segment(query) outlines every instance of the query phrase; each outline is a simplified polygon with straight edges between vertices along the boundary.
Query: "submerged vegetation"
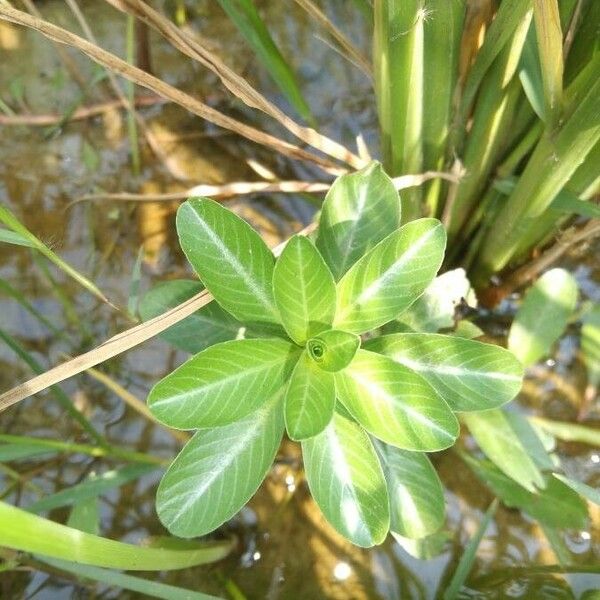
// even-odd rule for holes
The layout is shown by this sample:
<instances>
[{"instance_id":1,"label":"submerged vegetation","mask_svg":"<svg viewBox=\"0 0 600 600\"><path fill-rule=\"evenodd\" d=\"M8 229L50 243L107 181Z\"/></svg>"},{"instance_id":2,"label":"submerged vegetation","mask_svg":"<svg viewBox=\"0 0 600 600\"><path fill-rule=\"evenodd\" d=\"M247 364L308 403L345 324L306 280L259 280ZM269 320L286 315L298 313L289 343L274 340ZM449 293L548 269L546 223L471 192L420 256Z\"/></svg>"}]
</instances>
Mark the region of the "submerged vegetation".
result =
<instances>
[{"instance_id":1,"label":"submerged vegetation","mask_svg":"<svg viewBox=\"0 0 600 600\"><path fill-rule=\"evenodd\" d=\"M308 492L326 519L318 533L349 554L384 543L423 562L444 554L466 518L468 538L428 590L402 564L399 588L373 591L382 597L449 598L480 593L500 599L513 581L533 581L540 574L599 573L596 548L581 562L567 541L573 532L597 535L600 492L571 460L564 442L600 447L600 434L593 426L600 375L600 297L559 262L600 235L600 4L594 0L381 0L348 2L344 9L370 38L371 60L330 16L330 3L295 0L287 20L306 19L373 89L367 101L378 127L377 136L320 122L304 81L264 13L271 3L252 0L219 0L217 9L253 55L261 76L244 78L194 28L204 9L185 2L147 3L136 0L106 0L124 14L124 59L103 48L76 0L66 1L83 37L40 17L45 3L0 1L0 22L26 27L52 41L80 92L64 114L47 119L46 139L62 135L71 121L107 111L106 106L81 107L102 88L127 109L126 133L133 186L111 195L109 181L83 201L179 202L175 226L181 249L200 281L166 270L165 280L145 291L144 246L128 268L126 298L119 300L34 230L15 197L0 206L0 245L40 271L68 326L64 330L21 286L15 273L0 271L0 290L60 345L61 357L43 357L11 322L0 325L0 337L13 356L38 376L0 395L1 424L0 580L6 575L3 595L34 597L37 591L18 578L26 570L90 586L164 598L246 597L231 575L217 567L202 585L165 574L237 556L238 544L256 561L261 555L243 527L227 525L249 519L245 506L269 474L286 465L286 497L260 518L282 529L282 515L297 486ZM137 194L146 164L157 161L173 181L182 178L144 117L142 106L167 101L235 136L233 156L253 168L254 181L196 181L196 187L159 195ZM577 340L587 386L566 416L526 405L528 390L567 332ZM272 250L252 226L216 200L257 193L290 195L310 210L311 223ZM514 508L547 540L543 564L499 564L477 569L477 551L500 512L512 520ZM119 398L154 441L122 438L99 425L93 409L61 384L84 372ZM235 100L224 108L152 69L158 39L209 71ZM158 336L175 349L164 377L151 366L146 405L133 391L129 376L107 361ZM157 494L149 541L117 531L122 540L109 539L102 505L124 514L137 509L125 491L139 486ZM73 425L66 440L47 422L28 433L28 416L45 390ZM36 124L37 115L22 114L23 94L15 84L0 96L0 127ZM116 335L102 344L106 331L67 290L79 289L117 319ZM58 490L37 483L38 469L78 463L85 465ZM88 79L83 78L64 45L81 51L97 64ZM472 486L484 504L473 515L460 505ZM101 160L87 141L81 158L91 172ZM241 138L251 141L257 158L245 156ZM165 453L161 434L174 440ZM155 96L135 96L137 85ZM247 594L265 596L267 584ZM123 493L118 507L111 500L118 489Z\"/></svg>"}]
</instances>

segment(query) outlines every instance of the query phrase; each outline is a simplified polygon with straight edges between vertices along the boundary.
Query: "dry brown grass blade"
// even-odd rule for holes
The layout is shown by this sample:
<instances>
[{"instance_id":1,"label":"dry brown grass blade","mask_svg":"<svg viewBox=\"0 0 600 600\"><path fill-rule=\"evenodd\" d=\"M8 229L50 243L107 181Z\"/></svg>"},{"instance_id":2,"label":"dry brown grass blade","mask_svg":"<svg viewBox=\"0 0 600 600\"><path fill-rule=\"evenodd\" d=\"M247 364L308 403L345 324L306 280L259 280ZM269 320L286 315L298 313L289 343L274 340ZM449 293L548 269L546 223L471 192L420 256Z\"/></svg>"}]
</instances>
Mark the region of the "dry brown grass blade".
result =
<instances>
[{"instance_id":1,"label":"dry brown grass blade","mask_svg":"<svg viewBox=\"0 0 600 600\"><path fill-rule=\"evenodd\" d=\"M332 22L312 0L295 0L295 2L326 30L335 41L344 56L358 67L370 78L372 79L373 74L371 65L369 61Z\"/></svg>"},{"instance_id":2,"label":"dry brown grass blade","mask_svg":"<svg viewBox=\"0 0 600 600\"><path fill-rule=\"evenodd\" d=\"M220 185L201 184L180 192L157 194L138 194L125 192L90 194L77 199L67 205L67 209L77 203L84 201L100 201L98 200L141 202L161 202L176 201L199 196L224 199L242 195L257 193L319 193L329 191L330 183L319 182L285 181L279 182L236 182ZM430 171L422 174L398 176L392 180L397 190L418 186L431 179L440 178L456 183L460 180L458 176L443 172Z\"/></svg>"},{"instance_id":3,"label":"dry brown grass blade","mask_svg":"<svg viewBox=\"0 0 600 600\"><path fill-rule=\"evenodd\" d=\"M299 125L250 85L245 79L234 72L202 43L198 36L185 32L141 0L105 0L110 4L122 11L132 14L160 33L168 41L181 52L200 63L217 75L228 90L247 105L262 111L276 120L300 140L329 156L358 169L364 166L364 161L342 145L310 128Z\"/></svg>"},{"instance_id":4,"label":"dry brown grass blade","mask_svg":"<svg viewBox=\"0 0 600 600\"><path fill-rule=\"evenodd\" d=\"M339 174L345 171L327 158L322 158L295 145L280 139L230 117L205 104L197 99L132 65L88 41L64 29L3 4L0 8L0 19L28 27L37 31L52 40L77 48L94 61L140 86L144 87L169 100L178 104L190 112L223 128L232 131L253 141L271 148L285 155L317 164L326 171L335 174Z\"/></svg>"},{"instance_id":5,"label":"dry brown grass blade","mask_svg":"<svg viewBox=\"0 0 600 600\"><path fill-rule=\"evenodd\" d=\"M47 126L59 124L65 121L64 114L20 114L10 115L0 114L0 126ZM89 119L118 108L127 108L120 99L81 107L75 110L69 117L67 122ZM151 106L165 103L166 99L156 96L140 96L135 99L135 106L140 107Z\"/></svg>"},{"instance_id":6,"label":"dry brown grass blade","mask_svg":"<svg viewBox=\"0 0 600 600\"><path fill-rule=\"evenodd\" d=\"M118 334L94 349L65 362L0 395L0 412L13 405L51 386L89 369L142 343L154 337L192 314L213 300L212 296L207 291L203 291L174 308L150 320ZM306 235L315 230L315 225L310 225L299 233ZM273 250L276 255L280 253L286 243L282 243Z\"/></svg>"}]
</instances>

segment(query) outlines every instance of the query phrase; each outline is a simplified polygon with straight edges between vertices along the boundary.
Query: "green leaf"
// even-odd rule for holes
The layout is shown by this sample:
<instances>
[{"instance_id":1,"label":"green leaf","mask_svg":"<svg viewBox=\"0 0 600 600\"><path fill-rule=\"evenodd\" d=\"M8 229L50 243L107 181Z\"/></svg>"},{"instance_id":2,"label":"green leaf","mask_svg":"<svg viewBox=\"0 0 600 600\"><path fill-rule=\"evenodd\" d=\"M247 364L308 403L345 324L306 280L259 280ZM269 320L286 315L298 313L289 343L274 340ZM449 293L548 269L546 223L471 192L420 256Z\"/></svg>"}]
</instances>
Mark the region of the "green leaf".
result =
<instances>
[{"instance_id":1,"label":"green leaf","mask_svg":"<svg viewBox=\"0 0 600 600\"><path fill-rule=\"evenodd\" d=\"M161 421L172 427L184 429L219 426L239 420L260 407L276 391L282 388L288 380L299 354L300 349L283 340L273 339L257 339L253 340L236 340L212 346L190 359L155 385L148 397L148 405L154 415Z\"/></svg>"},{"instance_id":2,"label":"green leaf","mask_svg":"<svg viewBox=\"0 0 600 600\"><path fill-rule=\"evenodd\" d=\"M57 451L42 445L34 444L24 443L22 444L0 444L0 463L8 462L15 460L26 459L45 454L56 452Z\"/></svg>"},{"instance_id":3,"label":"green leaf","mask_svg":"<svg viewBox=\"0 0 600 600\"><path fill-rule=\"evenodd\" d=\"M98 497L93 495L92 497L76 502L71 509L67 523L68 526L91 534L98 535L100 531L100 515Z\"/></svg>"},{"instance_id":4,"label":"green leaf","mask_svg":"<svg viewBox=\"0 0 600 600\"><path fill-rule=\"evenodd\" d=\"M220 5L242 34L250 46L269 73L273 81L277 85L300 116L308 122L313 124L313 118L308 105L303 96L293 71L282 55L255 7L252 0L219 0Z\"/></svg>"},{"instance_id":5,"label":"green leaf","mask_svg":"<svg viewBox=\"0 0 600 600\"><path fill-rule=\"evenodd\" d=\"M445 503L442 485L436 472L426 454L402 450L379 442L375 444L387 483L390 498L391 530L403 537L413 539L425 537L435 532L443 525L445 516Z\"/></svg>"},{"instance_id":6,"label":"green leaf","mask_svg":"<svg viewBox=\"0 0 600 600\"><path fill-rule=\"evenodd\" d=\"M297 235L289 240L275 266L273 278L273 287L276 303L285 329L295 342L302 344L308 339L331 327L335 311L336 292L334 279L318 251L306 237Z\"/></svg>"},{"instance_id":7,"label":"green leaf","mask_svg":"<svg viewBox=\"0 0 600 600\"><path fill-rule=\"evenodd\" d=\"M374 162L356 173L341 176L335 181L327 194L322 207L316 244L336 280L340 279L357 260L400 226L400 199L392 181L385 173L380 163Z\"/></svg>"},{"instance_id":8,"label":"green leaf","mask_svg":"<svg viewBox=\"0 0 600 600\"><path fill-rule=\"evenodd\" d=\"M406 538L392 531L391 533L396 542L410 555L420 560L430 560L442 554L449 541L455 537L447 530L441 530L419 539Z\"/></svg>"},{"instance_id":9,"label":"green leaf","mask_svg":"<svg viewBox=\"0 0 600 600\"><path fill-rule=\"evenodd\" d=\"M459 428L456 418L448 406L421 376L387 357L360 349L351 364L343 371L336 373L336 389L340 400L358 422L368 431L378 438L394 446L408 450L433 451L444 449L452 445L458 436Z\"/></svg>"},{"instance_id":10,"label":"green leaf","mask_svg":"<svg viewBox=\"0 0 600 600\"><path fill-rule=\"evenodd\" d=\"M151 580L114 571L91 566L77 564L72 562L38 557L43 562L56 569L70 573L82 578L94 580L113 588L116 587L140 593L145 597L160 598L166 600L221 600L217 597Z\"/></svg>"},{"instance_id":11,"label":"green leaf","mask_svg":"<svg viewBox=\"0 0 600 600\"><path fill-rule=\"evenodd\" d=\"M467 455L461 455L475 473L500 499L503 503L512 508L519 508L541 523L551 527L580 529L585 528L588 516L586 505L576 493L563 483L551 476L546 477L546 487L534 494L530 492L512 480L491 463L487 461L479 461Z\"/></svg>"},{"instance_id":12,"label":"green leaf","mask_svg":"<svg viewBox=\"0 0 600 600\"><path fill-rule=\"evenodd\" d=\"M29 512L39 512L51 510L58 507L74 504L102 494L107 491L139 478L144 475L156 469L155 465L131 464L116 470L108 471L100 475L92 476L87 480L48 496L42 498L26 507Z\"/></svg>"},{"instance_id":13,"label":"green leaf","mask_svg":"<svg viewBox=\"0 0 600 600\"><path fill-rule=\"evenodd\" d=\"M545 479L529 452L529 441L536 440L541 449L537 451L545 452L533 429L529 425L529 435L527 439L523 439L515 429L514 424L507 412L500 410L492 410L475 413L464 414L463 418L477 443L487 456L507 475L532 493L545 486Z\"/></svg>"},{"instance_id":14,"label":"green leaf","mask_svg":"<svg viewBox=\"0 0 600 600\"><path fill-rule=\"evenodd\" d=\"M232 545L231 541L202 543L190 542L182 544L180 540L169 538L151 547L147 547L120 542L85 533L76 529L51 521L0 501L0 546L29 553L41 554L49 557L109 568L146 571L153 570L161 571L186 568L192 566L218 561L230 552Z\"/></svg>"},{"instance_id":15,"label":"green leaf","mask_svg":"<svg viewBox=\"0 0 600 600\"><path fill-rule=\"evenodd\" d=\"M333 374L320 369L305 351L297 362L286 391L285 400L285 419L287 432L292 440L299 440L309 438L323 431L332 418L335 404L335 386Z\"/></svg>"},{"instance_id":16,"label":"green leaf","mask_svg":"<svg viewBox=\"0 0 600 600\"><path fill-rule=\"evenodd\" d=\"M343 331L331 329L322 333L317 337L310 339L307 344L308 351L311 357L323 371L336 372L348 366L355 355L360 345L360 337L354 334Z\"/></svg>"},{"instance_id":17,"label":"green leaf","mask_svg":"<svg viewBox=\"0 0 600 600\"><path fill-rule=\"evenodd\" d=\"M522 367L512 354L501 347L459 337L437 334L406 333L388 335L373 339L366 343L365 348L385 355L411 369L426 379L429 383L454 411L465 411L484 410L495 408L512 400L521 388L523 373Z\"/></svg>"},{"instance_id":18,"label":"green leaf","mask_svg":"<svg viewBox=\"0 0 600 600\"><path fill-rule=\"evenodd\" d=\"M472 339L480 337L484 335L484 331L478 326L474 323L470 321L466 320L462 320L457 323L454 331L449 334L451 335L467 339Z\"/></svg>"},{"instance_id":19,"label":"green leaf","mask_svg":"<svg viewBox=\"0 0 600 600\"><path fill-rule=\"evenodd\" d=\"M160 334L161 338L180 349L193 354L197 353L212 345L222 342L235 339L240 335L243 325L224 310L215 302L211 302L185 319L169 328ZM147 321L161 314L187 300L202 291L204 287L200 282L189 280L166 281L158 284L145 294L140 303L139 310L142 320Z\"/></svg>"},{"instance_id":20,"label":"green leaf","mask_svg":"<svg viewBox=\"0 0 600 600\"><path fill-rule=\"evenodd\" d=\"M511 326L508 339L508 347L525 366L530 366L549 353L552 346L562 334L576 306L578 291L577 284L573 276L565 270L556 268L544 273L527 292Z\"/></svg>"},{"instance_id":21,"label":"green leaf","mask_svg":"<svg viewBox=\"0 0 600 600\"><path fill-rule=\"evenodd\" d=\"M338 284L337 293L337 307L334 327L356 333L361 333L374 329L397 317L421 295L432 281L443 260L446 239L446 235L442 224L435 219L419 219L405 225L391 234L351 267Z\"/></svg>"},{"instance_id":22,"label":"green leaf","mask_svg":"<svg viewBox=\"0 0 600 600\"><path fill-rule=\"evenodd\" d=\"M307 479L311 493L329 523L342 535L355 544L364 547L370 547L383 542L388 532L390 519L388 493L382 469L370 439L363 429L350 419L336 412L327 428L320 434L301 443Z\"/></svg>"},{"instance_id":23,"label":"green leaf","mask_svg":"<svg viewBox=\"0 0 600 600\"><path fill-rule=\"evenodd\" d=\"M553 476L562 482L580 495L596 505L600 505L600 491L596 488L590 486L581 482L573 480L561 474L554 473Z\"/></svg>"},{"instance_id":24,"label":"green leaf","mask_svg":"<svg viewBox=\"0 0 600 600\"><path fill-rule=\"evenodd\" d=\"M241 322L279 322L279 317L273 296L272 287L274 256L257 232L247 223L232 212L213 201L205 198L192 198L181 205L177 213L177 228L180 244L187 258L206 287L222 307Z\"/></svg>"},{"instance_id":25,"label":"green leaf","mask_svg":"<svg viewBox=\"0 0 600 600\"><path fill-rule=\"evenodd\" d=\"M593 219L600 219L600 206L589 200L583 200L578 197L567 189L563 189L555 198L551 203L548 210L556 210L569 215L577 215Z\"/></svg>"},{"instance_id":26,"label":"green leaf","mask_svg":"<svg viewBox=\"0 0 600 600\"><path fill-rule=\"evenodd\" d=\"M533 425L541 428L548 433L564 441L577 442L591 445L592 446L600 447L600 430L587 426L536 417L530 418Z\"/></svg>"},{"instance_id":27,"label":"green leaf","mask_svg":"<svg viewBox=\"0 0 600 600\"><path fill-rule=\"evenodd\" d=\"M211 532L238 512L257 490L271 466L281 441L284 425L282 394L282 390L273 394L254 412L243 419L222 427L198 431L186 445L171 465L159 485L156 502L159 518L169 531L180 537L195 537Z\"/></svg>"},{"instance_id":28,"label":"green leaf","mask_svg":"<svg viewBox=\"0 0 600 600\"><path fill-rule=\"evenodd\" d=\"M6 243L35 249L36 247L35 243L29 239L19 233L4 229L0 229L0 243Z\"/></svg>"},{"instance_id":29,"label":"green leaf","mask_svg":"<svg viewBox=\"0 0 600 600\"><path fill-rule=\"evenodd\" d=\"M464 269L460 268L445 273L435 278L425 291L402 315L399 320L414 331L435 333L440 329L447 329L453 327L455 323L455 312L462 299L474 300L474 294L470 294L471 287Z\"/></svg>"},{"instance_id":30,"label":"green leaf","mask_svg":"<svg viewBox=\"0 0 600 600\"><path fill-rule=\"evenodd\" d=\"M591 311L585 315L581 332L581 344L588 375L588 381L590 385L595 386L600 385L600 305L596 304Z\"/></svg>"}]
</instances>

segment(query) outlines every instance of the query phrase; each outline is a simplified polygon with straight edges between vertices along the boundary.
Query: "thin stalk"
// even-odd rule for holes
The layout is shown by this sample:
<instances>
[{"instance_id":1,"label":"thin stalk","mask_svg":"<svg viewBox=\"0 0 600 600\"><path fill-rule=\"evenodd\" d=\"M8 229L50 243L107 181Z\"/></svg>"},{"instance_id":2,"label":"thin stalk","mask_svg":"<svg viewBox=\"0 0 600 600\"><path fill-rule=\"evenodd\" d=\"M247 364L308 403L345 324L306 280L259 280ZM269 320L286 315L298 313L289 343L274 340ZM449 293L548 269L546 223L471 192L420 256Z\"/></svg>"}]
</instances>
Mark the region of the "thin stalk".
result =
<instances>
[{"instance_id":1,"label":"thin stalk","mask_svg":"<svg viewBox=\"0 0 600 600\"><path fill-rule=\"evenodd\" d=\"M126 80L126 88L128 101L127 116L128 137L130 146L132 170L134 177L139 176L141 167L138 132L137 127L134 104L135 100L135 84L130 80ZM135 47L136 43L135 30L135 17L128 14L126 18L126 59L128 63L135 64Z\"/></svg>"}]
</instances>

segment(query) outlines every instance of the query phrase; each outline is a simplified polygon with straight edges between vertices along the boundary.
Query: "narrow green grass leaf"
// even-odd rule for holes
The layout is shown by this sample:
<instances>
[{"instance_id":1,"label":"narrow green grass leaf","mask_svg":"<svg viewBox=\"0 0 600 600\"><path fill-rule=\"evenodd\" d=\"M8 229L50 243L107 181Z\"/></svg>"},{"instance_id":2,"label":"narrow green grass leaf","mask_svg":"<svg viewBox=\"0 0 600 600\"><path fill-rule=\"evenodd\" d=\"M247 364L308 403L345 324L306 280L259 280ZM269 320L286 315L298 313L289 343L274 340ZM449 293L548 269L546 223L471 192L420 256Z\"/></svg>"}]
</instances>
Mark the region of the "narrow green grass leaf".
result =
<instances>
[{"instance_id":1,"label":"narrow green grass leaf","mask_svg":"<svg viewBox=\"0 0 600 600\"><path fill-rule=\"evenodd\" d=\"M435 532L443 525L445 516L445 502L442 484L433 466L425 453L402 450L376 441L375 446L378 453L387 483L390 499L391 531L403 537L413 539L423 538Z\"/></svg>"},{"instance_id":2,"label":"narrow green grass leaf","mask_svg":"<svg viewBox=\"0 0 600 600\"><path fill-rule=\"evenodd\" d=\"M569 478L563 475L554 472L553 476L583 497L596 505L600 505L600 490L578 481Z\"/></svg>"},{"instance_id":3,"label":"narrow green grass leaf","mask_svg":"<svg viewBox=\"0 0 600 600\"><path fill-rule=\"evenodd\" d=\"M487 509L474 535L469 541L461 557L451 580L443 594L443 600L455 600L473 568L475 562L477 550L494 516L498 506L498 501L494 500Z\"/></svg>"},{"instance_id":4,"label":"narrow green grass leaf","mask_svg":"<svg viewBox=\"0 0 600 600\"><path fill-rule=\"evenodd\" d=\"M591 311L585 315L581 332L581 346L587 371L589 384L595 386L600 385L600 304L596 304Z\"/></svg>"},{"instance_id":5,"label":"narrow green grass leaf","mask_svg":"<svg viewBox=\"0 0 600 600\"><path fill-rule=\"evenodd\" d=\"M600 430L586 426L572 423L545 419L539 417L535 417L530 419L534 425L538 426L548 433L564 441L584 443L596 447L600 447Z\"/></svg>"},{"instance_id":6,"label":"narrow green grass leaf","mask_svg":"<svg viewBox=\"0 0 600 600\"><path fill-rule=\"evenodd\" d=\"M467 464L484 483L496 494L505 505L512 508L518 508L549 527L582 529L586 526L588 517L587 508L580 496L553 476L546 476L546 487L534 494L530 492L515 482L503 473L494 465L488 461L479 461L467 455L461 455Z\"/></svg>"},{"instance_id":7,"label":"narrow green grass leaf","mask_svg":"<svg viewBox=\"0 0 600 600\"><path fill-rule=\"evenodd\" d=\"M159 485L156 502L159 518L169 531L181 537L194 537L209 533L237 513L257 490L271 466L280 444L284 427L283 404L283 388L269 396L251 415L225 426L198 431L173 462Z\"/></svg>"},{"instance_id":8,"label":"narrow green grass leaf","mask_svg":"<svg viewBox=\"0 0 600 600\"><path fill-rule=\"evenodd\" d=\"M66 524L70 527L95 535L100 534L100 515L98 497L92 496L74 504L70 512L68 520Z\"/></svg>"},{"instance_id":9,"label":"narrow green grass leaf","mask_svg":"<svg viewBox=\"0 0 600 600\"><path fill-rule=\"evenodd\" d=\"M95 476L91 476L87 480L48 496L42 498L26 507L29 512L39 513L63 506L70 505L96 497L110 490L135 480L155 470L157 466L140 464L133 464Z\"/></svg>"},{"instance_id":10,"label":"narrow green grass leaf","mask_svg":"<svg viewBox=\"0 0 600 600\"><path fill-rule=\"evenodd\" d=\"M158 598L166 600L222 600L217 597L147 579L97 567L82 565L73 562L50 559L46 557L38 557L43 562L54 568L77 576L86 579L97 581L110 587L116 587L140 593L147 597Z\"/></svg>"},{"instance_id":11,"label":"narrow green grass leaf","mask_svg":"<svg viewBox=\"0 0 600 600\"><path fill-rule=\"evenodd\" d=\"M374 436L391 445L408 450L427 451L441 450L452 445L458 436L459 428L456 418L447 404L420 375L387 357L364 350L359 350L350 366L336 374L336 388L339 399L358 422Z\"/></svg>"},{"instance_id":12,"label":"narrow green grass leaf","mask_svg":"<svg viewBox=\"0 0 600 600\"><path fill-rule=\"evenodd\" d=\"M275 259L272 253L259 235L251 226L229 210L209 199L193 198L181 205L177 213L177 229L181 246L186 256L203 283L220 305L241 322L265 322L279 323L279 314L273 297L272 282Z\"/></svg>"},{"instance_id":13,"label":"narrow green grass leaf","mask_svg":"<svg viewBox=\"0 0 600 600\"><path fill-rule=\"evenodd\" d=\"M239 420L260 407L287 382L301 351L285 340L271 339L236 340L212 346L190 359L156 384L148 395L148 406L157 419L172 427L183 429L220 426Z\"/></svg>"},{"instance_id":14,"label":"narrow green grass leaf","mask_svg":"<svg viewBox=\"0 0 600 600\"><path fill-rule=\"evenodd\" d=\"M302 443L302 448L307 480L312 495L328 522L342 535L355 544L364 547L369 547L382 543L388 533L390 520L387 487L379 461L369 437L361 427L350 419L336 412L331 422L322 433Z\"/></svg>"},{"instance_id":15,"label":"narrow green grass leaf","mask_svg":"<svg viewBox=\"0 0 600 600\"><path fill-rule=\"evenodd\" d=\"M549 353L552 346L563 333L576 305L578 293L577 283L571 274L564 270L556 268L546 272L527 292L511 326L508 339L508 347L525 366L530 366Z\"/></svg>"},{"instance_id":16,"label":"narrow green grass leaf","mask_svg":"<svg viewBox=\"0 0 600 600\"><path fill-rule=\"evenodd\" d=\"M459 337L436 334L402 333L378 337L366 343L365 348L385 355L423 376L454 411L474 411L495 408L512 400L521 388L523 372L522 366L511 353L501 347Z\"/></svg>"},{"instance_id":17,"label":"narrow green grass leaf","mask_svg":"<svg viewBox=\"0 0 600 600\"><path fill-rule=\"evenodd\" d=\"M60 269L91 293L105 302L110 303L97 286L58 256L40 240L26 228L6 206L0 206L0 222L4 223L14 234L12 243L18 243L33 248L53 263Z\"/></svg>"},{"instance_id":18,"label":"narrow green grass leaf","mask_svg":"<svg viewBox=\"0 0 600 600\"><path fill-rule=\"evenodd\" d=\"M336 280L340 279L357 260L400 226L401 208L400 199L392 181L385 173L379 163L373 162L362 170L336 179L326 196L321 213L316 244Z\"/></svg>"},{"instance_id":19,"label":"narrow green grass leaf","mask_svg":"<svg viewBox=\"0 0 600 600\"><path fill-rule=\"evenodd\" d=\"M41 455L56 452L55 450L39 444L33 443L14 444L6 443L4 444L0 444L0 463L8 462L16 460L27 459Z\"/></svg>"},{"instance_id":20,"label":"narrow green grass leaf","mask_svg":"<svg viewBox=\"0 0 600 600\"><path fill-rule=\"evenodd\" d=\"M236 339L241 336L244 326L223 309L215 302L211 302L199 310L161 333L160 337L181 350L194 354L218 343ZM149 320L180 304L202 291L204 287L200 282L191 280L179 280L162 282L153 287L143 297L139 306L139 311L143 321Z\"/></svg>"},{"instance_id":21,"label":"narrow green grass leaf","mask_svg":"<svg viewBox=\"0 0 600 600\"><path fill-rule=\"evenodd\" d=\"M309 340L307 345L308 351L312 359L322 370L333 373L339 371L349 365L360 345L361 341L360 337L354 334L339 330L332 329L325 331L317 337Z\"/></svg>"},{"instance_id":22,"label":"narrow green grass leaf","mask_svg":"<svg viewBox=\"0 0 600 600\"><path fill-rule=\"evenodd\" d=\"M290 66L285 60L270 34L267 27L261 18L252 0L218 0L220 5L242 34L250 46L269 73L274 82L284 94L290 103L302 118L311 124L314 120L309 107L303 96L295 76Z\"/></svg>"},{"instance_id":23,"label":"narrow green grass leaf","mask_svg":"<svg viewBox=\"0 0 600 600\"><path fill-rule=\"evenodd\" d=\"M281 316L281 321L289 335L296 343L302 344L308 339L331 327L334 318L336 293L335 282L332 275L320 254L309 239L304 236L296 235L288 241L274 268L273 281L273 289L275 300Z\"/></svg>"},{"instance_id":24,"label":"narrow green grass leaf","mask_svg":"<svg viewBox=\"0 0 600 600\"><path fill-rule=\"evenodd\" d=\"M546 121L546 116L544 100L544 88L538 50L536 31L533 25L529 30L523 49L518 70L519 78L526 96L533 110L542 121Z\"/></svg>"},{"instance_id":25,"label":"narrow green grass leaf","mask_svg":"<svg viewBox=\"0 0 600 600\"><path fill-rule=\"evenodd\" d=\"M0 229L0 242L15 245L36 249L36 245L31 241L24 236L16 232L10 230Z\"/></svg>"},{"instance_id":26,"label":"narrow green grass leaf","mask_svg":"<svg viewBox=\"0 0 600 600\"><path fill-rule=\"evenodd\" d=\"M552 126L558 122L562 109L563 62L563 38L561 27L558 0L533 0L534 17L544 91L545 113L547 117L547 125Z\"/></svg>"},{"instance_id":27,"label":"narrow green grass leaf","mask_svg":"<svg viewBox=\"0 0 600 600\"><path fill-rule=\"evenodd\" d=\"M568 190L562 190L556 197L549 206L549 210L556 210L569 215L578 215L593 219L600 219L600 206L590 201L582 200Z\"/></svg>"},{"instance_id":28,"label":"narrow green grass leaf","mask_svg":"<svg viewBox=\"0 0 600 600\"><path fill-rule=\"evenodd\" d=\"M232 541L201 543L197 542L175 546L170 542L181 542L177 540L166 539L163 543L148 547L124 543L93 535L48 520L0 501L0 546L16 550L89 565L118 569L151 571L155 570L160 571L178 569L214 562L223 558L231 551Z\"/></svg>"},{"instance_id":29,"label":"narrow green grass leaf","mask_svg":"<svg viewBox=\"0 0 600 600\"><path fill-rule=\"evenodd\" d=\"M498 468L515 481L531 492L535 492L537 488L545 488L545 479L530 455L528 447L515 430L506 412L501 410L488 410L463 415L463 418L476 442L486 455ZM532 429L529 436L535 438L535 434Z\"/></svg>"},{"instance_id":30,"label":"narrow green grass leaf","mask_svg":"<svg viewBox=\"0 0 600 600\"><path fill-rule=\"evenodd\" d=\"M397 317L421 295L433 280L442 263L446 242L446 236L443 226L435 219L419 219L405 225L387 237L356 263L351 268L338 283L337 294L337 306L334 324L336 328L360 334L382 325Z\"/></svg>"},{"instance_id":31,"label":"narrow green grass leaf","mask_svg":"<svg viewBox=\"0 0 600 600\"><path fill-rule=\"evenodd\" d=\"M306 439L318 434L329 424L333 415L335 403L335 388L334 375L319 368L305 351L298 361L290 379L285 396L285 419L287 432L291 439L296 440Z\"/></svg>"}]
</instances>

